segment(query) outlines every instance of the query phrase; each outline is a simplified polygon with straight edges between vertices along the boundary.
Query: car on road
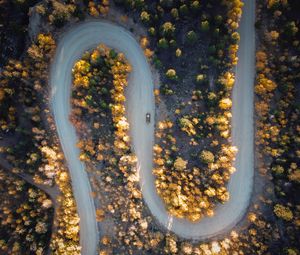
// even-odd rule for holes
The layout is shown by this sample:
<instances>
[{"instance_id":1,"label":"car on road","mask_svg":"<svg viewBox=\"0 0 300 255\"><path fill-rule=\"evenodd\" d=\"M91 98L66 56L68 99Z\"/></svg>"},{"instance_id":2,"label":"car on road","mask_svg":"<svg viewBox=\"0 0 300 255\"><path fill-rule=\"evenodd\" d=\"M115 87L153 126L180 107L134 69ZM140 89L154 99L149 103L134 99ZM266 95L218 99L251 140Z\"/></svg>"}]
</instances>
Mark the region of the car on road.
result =
<instances>
[{"instance_id":1,"label":"car on road","mask_svg":"<svg viewBox=\"0 0 300 255\"><path fill-rule=\"evenodd\" d=\"M150 123L151 121L151 114L150 113L146 113L146 123Z\"/></svg>"}]
</instances>

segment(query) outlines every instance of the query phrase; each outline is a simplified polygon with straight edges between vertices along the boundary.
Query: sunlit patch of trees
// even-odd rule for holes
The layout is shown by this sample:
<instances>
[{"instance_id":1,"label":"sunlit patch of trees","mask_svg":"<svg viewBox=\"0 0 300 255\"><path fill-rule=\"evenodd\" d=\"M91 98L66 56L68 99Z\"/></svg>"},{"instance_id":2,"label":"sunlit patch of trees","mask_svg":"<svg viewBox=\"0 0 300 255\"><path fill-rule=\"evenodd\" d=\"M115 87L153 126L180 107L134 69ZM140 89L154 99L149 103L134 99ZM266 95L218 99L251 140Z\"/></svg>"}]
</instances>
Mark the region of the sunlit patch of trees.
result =
<instances>
[{"instance_id":1,"label":"sunlit patch of trees","mask_svg":"<svg viewBox=\"0 0 300 255\"><path fill-rule=\"evenodd\" d=\"M160 90L156 95L157 103L163 101L170 109L174 109L174 115L169 119L162 120L157 124L156 141L154 148L154 159L155 167L153 171L156 176L156 187L158 192L163 199L169 212L179 217L196 221L206 216L212 216L215 205L220 202L225 203L230 196L226 188L230 176L235 170L232 165L238 148L230 146L231 124L231 94L235 79L232 68L237 64L237 57L238 43L240 38L237 30L242 11L242 1L220 1L217 8L213 8L214 3L206 3L199 1L160 1L156 4L156 8L152 8L146 0L141 2L117 0L117 4L129 9L134 9L143 24L148 28L150 45L156 45L152 59L155 66L163 71L163 78ZM198 48L203 42L203 38L210 42L204 49ZM193 82L188 78L193 71ZM187 93L192 94L190 98L186 98ZM229 154L224 154L224 150L229 150ZM168 100L173 104L168 105Z\"/></svg>"},{"instance_id":2,"label":"sunlit patch of trees","mask_svg":"<svg viewBox=\"0 0 300 255\"><path fill-rule=\"evenodd\" d=\"M35 8L35 11L48 22L55 27L59 28L63 26L68 22L74 20L82 20L89 15L95 17L104 16L108 14L109 10L109 0L86 0L80 1L68 0L64 1L58 0L52 0L50 1L43 1L37 4Z\"/></svg>"},{"instance_id":3,"label":"sunlit patch of trees","mask_svg":"<svg viewBox=\"0 0 300 255\"><path fill-rule=\"evenodd\" d=\"M91 114L95 114L103 111L102 115L105 116L110 112L115 129L114 134L116 138L114 143L116 151L120 155L129 150L129 142L130 140L128 135L129 125L126 119L124 102L125 102L124 90L127 85L127 75L131 70L131 66L125 62L124 55L108 48L103 45L99 45L99 47L91 53L86 53L81 60L75 63L73 70L74 83L72 104L74 105L72 116L71 118L75 126L85 126L81 120L81 116L87 113ZM79 147L86 151L81 154L81 159L88 159L87 155L95 156L96 146L90 139L85 142L81 141ZM101 123L94 119L93 128L98 129L101 127Z\"/></svg>"},{"instance_id":4,"label":"sunlit patch of trees","mask_svg":"<svg viewBox=\"0 0 300 255\"><path fill-rule=\"evenodd\" d=\"M84 137L89 137L85 135L88 124L92 124L92 128L95 133L106 124L109 123L114 126L114 132L109 131L109 135L114 135L114 152L119 156L129 151L130 145L130 139L128 133L129 129L129 125L125 116L125 97L124 92L127 85L127 75L131 70L131 66L127 63L123 54L110 49L104 45L99 45L92 53L86 52L81 60L75 63L73 70L73 93L72 104L73 106L71 118L79 133ZM96 144L90 139L85 139L78 142L78 147L82 150L81 159L87 161L92 157L102 160L101 152L104 147L100 144ZM82 116L86 116L87 113L96 118L87 117L89 122L86 123L82 121ZM105 123L101 123L100 118L106 117ZM85 130L80 130L80 127L85 127Z\"/></svg>"},{"instance_id":5,"label":"sunlit patch of trees","mask_svg":"<svg viewBox=\"0 0 300 255\"><path fill-rule=\"evenodd\" d=\"M47 86L49 63L55 51L55 42L52 36L48 34L39 34L36 41L28 48L27 53L21 61L11 60L2 72L0 82L1 100L0 104L1 116L6 117L1 120L1 129L10 137L15 137L1 151L14 168L14 172L19 174L26 173L32 175L35 183L52 186L57 184L59 192L57 207L55 208L57 217L50 247L54 254L62 254L63 251L69 250L69 254L80 254L79 239L79 219L76 211L76 207L71 188L69 176L64 166L63 157L55 131L54 121L48 108L48 100L47 96L49 90Z\"/></svg>"},{"instance_id":6,"label":"sunlit patch of trees","mask_svg":"<svg viewBox=\"0 0 300 255\"><path fill-rule=\"evenodd\" d=\"M261 40L257 55L256 69L258 74L255 89L257 97L255 107L258 120L256 124L257 132L256 142L262 152L257 157L258 161L266 157L271 164L259 165L260 174L269 174L274 184L275 201L264 197L271 191L268 186L259 203L251 206L247 219L249 225L245 230L235 229L219 241L192 243L180 240L172 234L163 235L146 215L138 182L138 173L136 169L136 158L130 151L130 140L127 135L128 123L123 117L125 112L123 86L117 86L121 93L110 93L114 89L113 80L120 81L118 67L112 75L111 66L116 65L117 53L107 48L104 58L114 59L113 64L103 61L95 73L92 60L83 58L83 66L88 67L89 78L84 74L78 76L75 91L81 93L72 95L73 114L71 118L82 138L77 146L82 150L81 158L87 164L92 163L103 164L95 172L100 181L95 177L91 182L95 191L92 195L104 192L108 201L103 208L97 208L97 220L101 223L107 216L126 224L117 224L116 238L102 237L100 254L112 254L116 251L139 253L146 250L150 253L163 252L167 254L286 254L293 255L299 253L299 208L296 195L300 180L299 159L299 102L297 85L299 81L299 18L297 14L297 1L279 0L258 0L257 5L257 26ZM166 199L173 214L195 220L207 215L213 215L213 204L228 200L228 193L222 188L235 170L231 164L237 148L229 146L231 113L231 92L234 82L234 74L231 68L237 63L237 44L239 36L236 30L241 12L242 1L234 0L211 1L133 0L114 0L120 6L124 6L127 13L144 24L149 34L149 41L142 39L141 44L147 56L151 57L156 67L160 68L163 79L161 90L155 89L157 102L174 97L172 102L176 121L164 120L158 123L158 128L164 131L156 133L157 139L162 142L155 145L155 173L158 177L157 183L166 195ZM62 154L55 135L47 129L55 130L52 118L42 101L47 102L43 95L47 89L48 66L55 47L54 39L47 34L41 36L30 48L24 61L9 60L1 73L0 86L0 135L16 136L16 143L1 149L17 171L33 174L36 182L52 185L56 183L62 192L59 198L57 233L53 238L51 247L54 254L80 254L78 221L68 173L64 167ZM71 20L83 19L85 15L98 16L107 14L109 4L105 0L81 1L65 0L41 1L35 10L54 27L59 27ZM181 96L184 86L180 81L189 76L190 64L198 67L197 71L192 73L193 81L189 81L191 102L181 102L177 105L173 104ZM8 196L19 194L22 188L25 203L30 204L33 198L27 199L23 182L14 178ZM0 239L1 248L7 253L23 251L19 244L7 245L7 235ZM43 224L36 225L35 233L41 233L33 239L29 235L25 246L42 237L45 229ZM208 44L200 56L188 54L201 45L203 37ZM189 145L191 158L182 153L181 139ZM204 202L199 204L197 198L199 181ZM12 1L21 6L29 1ZM12 212L13 217L8 220L13 224L17 218ZM40 221L44 219L38 215L29 215ZM41 241L36 247L40 251L44 247ZM266 213L261 208L266 205L270 207ZM180 129L180 139L174 133ZM120 77L125 79L126 75L122 73ZM206 183L206 187L201 187L201 183ZM172 207L172 202L180 207ZM13 204L10 198L8 204Z\"/></svg>"},{"instance_id":7,"label":"sunlit patch of trees","mask_svg":"<svg viewBox=\"0 0 300 255\"><path fill-rule=\"evenodd\" d=\"M113 249L120 250L120 244L126 248L126 252L136 249L141 250L146 244L150 249L157 247L162 240L163 236L160 232L150 230L149 226L151 222L148 217L144 216L144 206L139 185L139 179L136 156L132 153L129 134L129 124L125 116L125 91L128 75L131 71L131 67L122 53L118 53L104 45L99 45L94 51L84 53L81 59L75 63L73 70L72 105L72 114L71 119L75 127L80 139L77 145L81 152L80 159L85 162L88 172L95 172L98 178L90 177L93 190L93 198L101 200L101 207L96 209L97 221L102 222L106 219L112 218L116 223L117 235L109 239L105 236L101 237L100 244L100 254L106 254L113 253Z\"/></svg>"},{"instance_id":8,"label":"sunlit patch of trees","mask_svg":"<svg viewBox=\"0 0 300 255\"><path fill-rule=\"evenodd\" d=\"M91 0L93 1L88 1L88 7L89 13L91 16L98 17L100 15L106 15L109 11L109 0ZM86 0L85 2L87 2Z\"/></svg>"},{"instance_id":9,"label":"sunlit patch of trees","mask_svg":"<svg viewBox=\"0 0 300 255\"><path fill-rule=\"evenodd\" d=\"M257 117L256 126L256 144L260 150L257 152L259 161L258 165L260 173L264 176L271 176L274 187L274 196L273 200L270 204L276 218L282 224L278 227L283 235L288 237L284 244L280 244L280 250L288 254L295 254L299 253L299 246L296 240L299 235L299 220L300 215L298 201L293 195L299 187L299 159L300 155L299 146L299 117L300 113L299 102L299 73L296 71L300 68L299 47L300 34L299 31L299 18L296 14L297 7L293 1L283 0L269 0L267 1L259 1L258 10L258 16L256 24L259 34L261 38L256 56L256 69L257 71L255 89L256 96L255 107Z\"/></svg>"},{"instance_id":10,"label":"sunlit patch of trees","mask_svg":"<svg viewBox=\"0 0 300 255\"><path fill-rule=\"evenodd\" d=\"M155 136L164 141L164 146L157 144L154 147L154 161L156 166L153 171L156 177L156 187L158 192L164 201L169 212L180 218L187 218L192 221L196 221L206 216L213 216L216 202L226 202L229 198L229 194L225 186L231 174L235 172L235 168L231 165L236 153L236 148L232 146L222 145L220 152L214 155L211 151L203 150L197 155L192 156L198 158L198 163L195 164L177 155L178 149L175 136L171 133L172 124L170 121L158 122L158 131ZM183 129L191 135L195 134L192 122L182 121ZM190 145L196 143L194 139Z\"/></svg>"},{"instance_id":11,"label":"sunlit patch of trees","mask_svg":"<svg viewBox=\"0 0 300 255\"><path fill-rule=\"evenodd\" d=\"M21 178L2 169L0 169L0 187L1 191L0 214L0 254L25 254L29 253L36 254L46 254L51 233L53 214L53 204L50 198L42 191L29 184Z\"/></svg>"}]
</instances>

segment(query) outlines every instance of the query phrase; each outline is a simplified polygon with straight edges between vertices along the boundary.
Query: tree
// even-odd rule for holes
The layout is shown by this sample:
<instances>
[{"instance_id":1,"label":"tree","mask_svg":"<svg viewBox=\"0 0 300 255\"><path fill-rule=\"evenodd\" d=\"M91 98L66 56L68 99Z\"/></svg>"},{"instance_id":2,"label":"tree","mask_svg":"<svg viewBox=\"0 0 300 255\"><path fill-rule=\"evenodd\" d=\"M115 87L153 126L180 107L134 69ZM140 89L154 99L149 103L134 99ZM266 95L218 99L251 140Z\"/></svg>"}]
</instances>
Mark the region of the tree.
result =
<instances>
[{"instance_id":1,"label":"tree","mask_svg":"<svg viewBox=\"0 0 300 255\"><path fill-rule=\"evenodd\" d=\"M201 21L200 26L201 31L205 32L209 31L210 28L209 21L207 20L203 21Z\"/></svg>"},{"instance_id":2,"label":"tree","mask_svg":"<svg viewBox=\"0 0 300 255\"><path fill-rule=\"evenodd\" d=\"M285 220L286 221L291 221L293 218L293 214L291 210L287 207L284 206L280 204L276 204L274 207L274 212L276 216Z\"/></svg>"},{"instance_id":3,"label":"tree","mask_svg":"<svg viewBox=\"0 0 300 255\"><path fill-rule=\"evenodd\" d=\"M179 123L182 131L186 132L187 134L191 136L192 135L196 135L196 131L194 125L194 123L186 117L184 117L179 120Z\"/></svg>"},{"instance_id":4,"label":"tree","mask_svg":"<svg viewBox=\"0 0 300 255\"><path fill-rule=\"evenodd\" d=\"M172 8L171 13L172 17L176 20L179 19L179 15L178 10L177 8Z\"/></svg>"},{"instance_id":5,"label":"tree","mask_svg":"<svg viewBox=\"0 0 300 255\"><path fill-rule=\"evenodd\" d=\"M191 45L193 45L197 42L198 38L198 35L192 30L188 32L186 36L187 43Z\"/></svg>"},{"instance_id":6,"label":"tree","mask_svg":"<svg viewBox=\"0 0 300 255\"><path fill-rule=\"evenodd\" d=\"M191 6L191 10L195 13L197 13L200 9L200 2L196 0L197 1L192 1Z\"/></svg>"},{"instance_id":7,"label":"tree","mask_svg":"<svg viewBox=\"0 0 300 255\"><path fill-rule=\"evenodd\" d=\"M168 69L166 73L167 78L168 78L172 80L177 80L178 76L177 78L176 71L173 69Z\"/></svg>"},{"instance_id":8,"label":"tree","mask_svg":"<svg viewBox=\"0 0 300 255\"><path fill-rule=\"evenodd\" d=\"M225 72L224 75L219 78L219 82L228 90L231 90L233 88L235 80L234 73L229 72Z\"/></svg>"},{"instance_id":9,"label":"tree","mask_svg":"<svg viewBox=\"0 0 300 255\"><path fill-rule=\"evenodd\" d=\"M257 83L255 87L255 92L260 95L265 96L266 94L271 92L274 91L277 86L276 83L269 79L263 74L259 74L257 78Z\"/></svg>"},{"instance_id":10,"label":"tree","mask_svg":"<svg viewBox=\"0 0 300 255\"><path fill-rule=\"evenodd\" d=\"M188 162L184 160L180 157L177 157L177 158L174 163L174 168L179 171L181 171L185 170Z\"/></svg>"},{"instance_id":11,"label":"tree","mask_svg":"<svg viewBox=\"0 0 300 255\"><path fill-rule=\"evenodd\" d=\"M155 28L154 27L150 27L148 30L148 31L151 36L155 36L156 32Z\"/></svg>"},{"instance_id":12,"label":"tree","mask_svg":"<svg viewBox=\"0 0 300 255\"><path fill-rule=\"evenodd\" d=\"M258 71L260 71L264 70L267 63L267 54L265 52L261 51L257 51L256 54L256 67Z\"/></svg>"},{"instance_id":13,"label":"tree","mask_svg":"<svg viewBox=\"0 0 300 255\"><path fill-rule=\"evenodd\" d=\"M0 88L0 103L5 97L5 92L3 88L1 86Z\"/></svg>"},{"instance_id":14,"label":"tree","mask_svg":"<svg viewBox=\"0 0 300 255\"><path fill-rule=\"evenodd\" d=\"M184 4L180 6L179 11L180 15L184 17L188 15L189 11L189 10L186 4Z\"/></svg>"},{"instance_id":15,"label":"tree","mask_svg":"<svg viewBox=\"0 0 300 255\"><path fill-rule=\"evenodd\" d=\"M202 162L207 164L209 163L213 163L214 161L214 157L213 153L207 150L203 150L200 155L200 160L201 158Z\"/></svg>"},{"instance_id":16,"label":"tree","mask_svg":"<svg viewBox=\"0 0 300 255\"><path fill-rule=\"evenodd\" d=\"M168 41L164 38L160 38L162 39L159 39L158 43L158 47L162 49L167 49L169 46Z\"/></svg>"},{"instance_id":17,"label":"tree","mask_svg":"<svg viewBox=\"0 0 300 255\"><path fill-rule=\"evenodd\" d=\"M233 32L231 35L232 40L233 38L233 43L238 43L240 39L240 36L238 32Z\"/></svg>"},{"instance_id":18,"label":"tree","mask_svg":"<svg viewBox=\"0 0 300 255\"><path fill-rule=\"evenodd\" d=\"M232 102L230 98L225 98L221 99L219 103L219 106L222 110L226 110L231 108L232 106Z\"/></svg>"},{"instance_id":19,"label":"tree","mask_svg":"<svg viewBox=\"0 0 300 255\"><path fill-rule=\"evenodd\" d=\"M206 75L202 74L198 74L196 77L196 82L199 84L201 84L205 81Z\"/></svg>"},{"instance_id":20,"label":"tree","mask_svg":"<svg viewBox=\"0 0 300 255\"><path fill-rule=\"evenodd\" d=\"M146 24L148 24L150 21L150 14L148 12L144 11L142 11L140 15L140 17L143 23L144 22Z\"/></svg>"},{"instance_id":21,"label":"tree","mask_svg":"<svg viewBox=\"0 0 300 255\"><path fill-rule=\"evenodd\" d=\"M177 48L175 53L176 57L181 57L182 53L181 49ZM0 102L1 100L1 93L0 95Z\"/></svg>"},{"instance_id":22,"label":"tree","mask_svg":"<svg viewBox=\"0 0 300 255\"><path fill-rule=\"evenodd\" d=\"M295 21L290 21L292 22L288 22L285 27L284 31L287 36L292 37L296 35L296 34L299 30L299 29L296 24Z\"/></svg>"},{"instance_id":23,"label":"tree","mask_svg":"<svg viewBox=\"0 0 300 255\"><path fill-rule=\"evenodd\" d=\"M161 32L162 36L168 37L172 37L174 35L175 29L175 25L174 25L170 22L165 22L161 27Z\"/></svg>"},{"instance_id":24,"label":"tree","mask_svg":"<svg viewBox=\"0 0 300 255\"><path fill-rule=\"evenodd\" d=\"M173 4L173 0L161 0L159 1L161 5L162 6L166 8L171 8L172 7L174 3Z\"/></svg>"},{"instance_id":25,"label":"tree","mask_svg":"<svg viewBox=\"0 0 300 255\"><path fill-rule=\"evenodd\" d=\"M52 14L49 15L49 18L50 22L54 24L55 26L60 27L68 20L69 20L71 16L75 10L75 5L69 4L63 4L56 0L52 0L54 1L51 1L53 7L53 11Z\"/></svg>"},{"instance_id":26,"label":"tree","mask_svg":"<svg viewBox=\"0 0 300 255\"><path fill-rule=\"evenodd\" d=\"M177 44L176 41L177 40L171 39L169 42L170 47L175 48Z\"/></svg>"},{"instance_id":27,"label":"tree","mask_svg":"<svg viewBox=\"0 0 300 255\"><path fill-rule=\"evenodd\" d=\"M221 25L223 21L223 17L220 15L216 15L214 18L215 22L217 25Z\"/></svg>"}]
</instances>

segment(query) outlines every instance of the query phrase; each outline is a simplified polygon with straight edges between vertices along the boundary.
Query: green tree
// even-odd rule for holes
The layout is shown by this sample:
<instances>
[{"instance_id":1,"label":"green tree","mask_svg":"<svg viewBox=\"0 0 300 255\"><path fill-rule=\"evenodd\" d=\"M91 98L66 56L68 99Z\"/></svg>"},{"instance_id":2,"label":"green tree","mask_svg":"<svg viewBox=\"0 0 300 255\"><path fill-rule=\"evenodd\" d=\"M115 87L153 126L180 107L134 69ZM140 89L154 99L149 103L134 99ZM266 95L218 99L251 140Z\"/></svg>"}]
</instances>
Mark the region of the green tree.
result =
<instances>
[{"instance_id":1,"label":"green tree","mask_svg":"<svg viewBox=\"0 0 300 255\"><path fill-rule=\"evenodd\" d=\"M205 32L209 31L210 25L208 20L204 20L206 21L201 21L200 26L201 31Z\"/></svg>"},{"instance_id":2,"label":"green tree","mask_svg":"<svg viewBox=\"0 0 300 255\"><path fill-rule=\"evenodd\" d=\"M188 15L189 14L189 10L186 4L184 4L180 6L179 11L180 15L183 16L183 17Z\"/></svg>"},{"instance_id":3,"label":"green tree","mask_svg":"<svg viewBox=\"0 0 300 255\"><path fill-rule=\"evenodd\" d=\"M198 1L193 1L191 4L191 8L192 12L197 13L200 9L200 2Z\"/></svg>"},{"instance_id":4,"label":"green tree","mask_svg":"<svg viewBox=\"0 0 300 255\"><path fill-rule=\"evenodd\" d=\"M196 43L198 39L198 35L192 30L188 32L186 36L187 43L191 45L195 44Z\"/></svg>"},{"instance_id":5,"label":"green tree","mask_svg":"<svg viewBox=\"0 0 300 255\"><path fill-rule=\"evenodd\" d=\"M215 19L216 26L217 25L221 25L223 22L223 17L220 15L216 15L214 19Z\"/></svg>"},{"instance_id":6,"label":"green tree","mask_svg":"<svg viewBox=\"0 0 300 255\"><path fill-rule=\"evenodd\" d=\"M161 5L162 6L166 8L171 8L172 7L174 3L173 4L173 0L161 0L159 1Z\"/></svg>"},{"instance_id":7,"label":"green tree","mask_svg":"<svg viewBox=\"0 0 300 255\"><path fill-rule=\"evenodd\" d=\"M202 74L198 74L196 77L196 81L198 84L202 84L205 80L206 79L206 75Z\"/></svg>"},{"instance_id":8,"label":"green tree","mask_svg":"<svg viewBox=\"0 0 300 255\"><path fill-rule=\"evenodd\" d=\"M175 70L173 69L168 69L166 73L167 78L171 79L172 80L177 80L178 78L178 77Z\"/></svg>"},{"instance_id":9,"label":"green tree","mask_svg":"<svg viewBox=\"0 0 300 255\"><path fill-rule=\"evenodd\" d=\"M169 43L170 47L175 48L177 45L176 40L173 39L169 41Z\"/></svg>"},{"instance_id":10,"label":"green tree","mask_svg":"<svg viewBox=\"0 0 300 255\"><path fill-rule=\"evenodd\" d=\"M181 49L177 48L175 53L176 57L181 57L182 53Z\"/></svg>"},{"instance_id":11,"label":"green tree","mask_svg":"<svg viewBox=\"0 0 300 255\"><path fill-rule=\"evenodd\" d=\"M144 11L142 13L141 11L140 18L141 19L143 23L148 24L150 21L150 14L148 12Z\"/></svg>"},{"instance_id":12,"label":"green tree","mask_svg":"<svg viewBox=\"0 0 300 255\"><path fill-rule=\"evenodd\" d=\"M231 38L233 39L233 43L238 43L239 39L240 41L240 36L238 32L234 32L233 34L232 32Z\"/></svg>"},{"instance_id":13,"label":"green tree","mask_svg":"<svg viewBox=\"0 0 300 255\"><path fill-rule=\"evenodd\" d=\"M176 20L179 19L179 15L178 10L177 8L172 8L171 13L172 17Z\"/></svg>"},{"instance_id":14,"label":"green tree","mask_svg":"<svg viewBox=\"0 0 300 255\"><path fill-rule=\"evenodd\" d=\"M162 49L167 49L169 46L168 41L164 38L160 38L162 39L159 39L158 43L158 47Z\"/></svg>"},{"instance_id":15,"label":"green tree","mask_svg":"<svg viewBox=\"0 0 300 255\"><path fill-rule=\"evenodd\" d=\"M154 27L150 27L148 30L148 31L151 36L155 36L156 35L156 31Z\"/></svg>"},{"instance_id":16,"label":"green tree","mask_svg":"<svg viewBox=\"0 0 300 255\"><path fill-rule=\"evenodd\" d=\"M296 34L299 30L297 26L296 25L295 21L290 21L292 22L288 22L285 26L285 30L284 30L286 35L290 37L295 36Z\"/></svg>"},{"instance_id":17,"label":"green tree","mask_svg":"<svg viewBox=\"0 0 300 255\"><path fill-rule=\"evenodd\" d=\"M175 25L174 25L170 22L165 22L161 27L161 32L162 36L169 37L173 36L175 31Z\"/></svg>"}]
</instances>

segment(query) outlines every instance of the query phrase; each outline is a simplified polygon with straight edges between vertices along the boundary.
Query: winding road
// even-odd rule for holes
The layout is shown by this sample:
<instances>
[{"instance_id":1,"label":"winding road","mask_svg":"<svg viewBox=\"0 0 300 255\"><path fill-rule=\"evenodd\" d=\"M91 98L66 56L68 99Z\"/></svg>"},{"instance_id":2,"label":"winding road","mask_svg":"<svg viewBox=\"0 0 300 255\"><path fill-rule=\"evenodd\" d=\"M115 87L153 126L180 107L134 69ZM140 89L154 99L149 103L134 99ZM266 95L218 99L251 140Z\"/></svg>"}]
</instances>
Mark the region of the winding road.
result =
<instances>
[{"instance_id":1,"label":"winding road","mask_svg":"<svg viewBox=\"0 0 300 255\"><path fill-rule=\"evenodd\" d=\"M254 75L255 37L254 30L255 4L253 0L246 0L240 27L241 38L238 55L239 61L236 72L236 82L233 93L233 108L232 133L233 143L239 147L236 163L237 172L232 176L228 187L232 198L225 204L218 207L214 218L206 218L199 222L195 223L176 218L170 217L156 192L152 170L152 152L154 136L154 124L145 124L145 112L150 112L154 117L155 108L152 75L149 66L141 48L132 35L125 29L112 23L98 20L84 22L66 32L59 41L55 57L51 67L50 82L52 91L51 98L51 104L61 144L70 171L74 193L80 218L80 240L83 255L92 255L96 254L98 242L98 232L95 214L95 207L91 194L91 188L84 164L78 159L79 151L76 146L77 139L74 127L69 121L70 103L71 70L76 60L80 58L83 52L94 47L101 42L123 53L132 66L133 71L130 75L127 96L126 110L129 122L133 148L138 158L138 166L143 197L151 212L158 222L169 230L184 238L203 239L213 236L231 228L239 221L246 211L251 194L253 179L253 89Z\"/></svg>"}]
</instances>

